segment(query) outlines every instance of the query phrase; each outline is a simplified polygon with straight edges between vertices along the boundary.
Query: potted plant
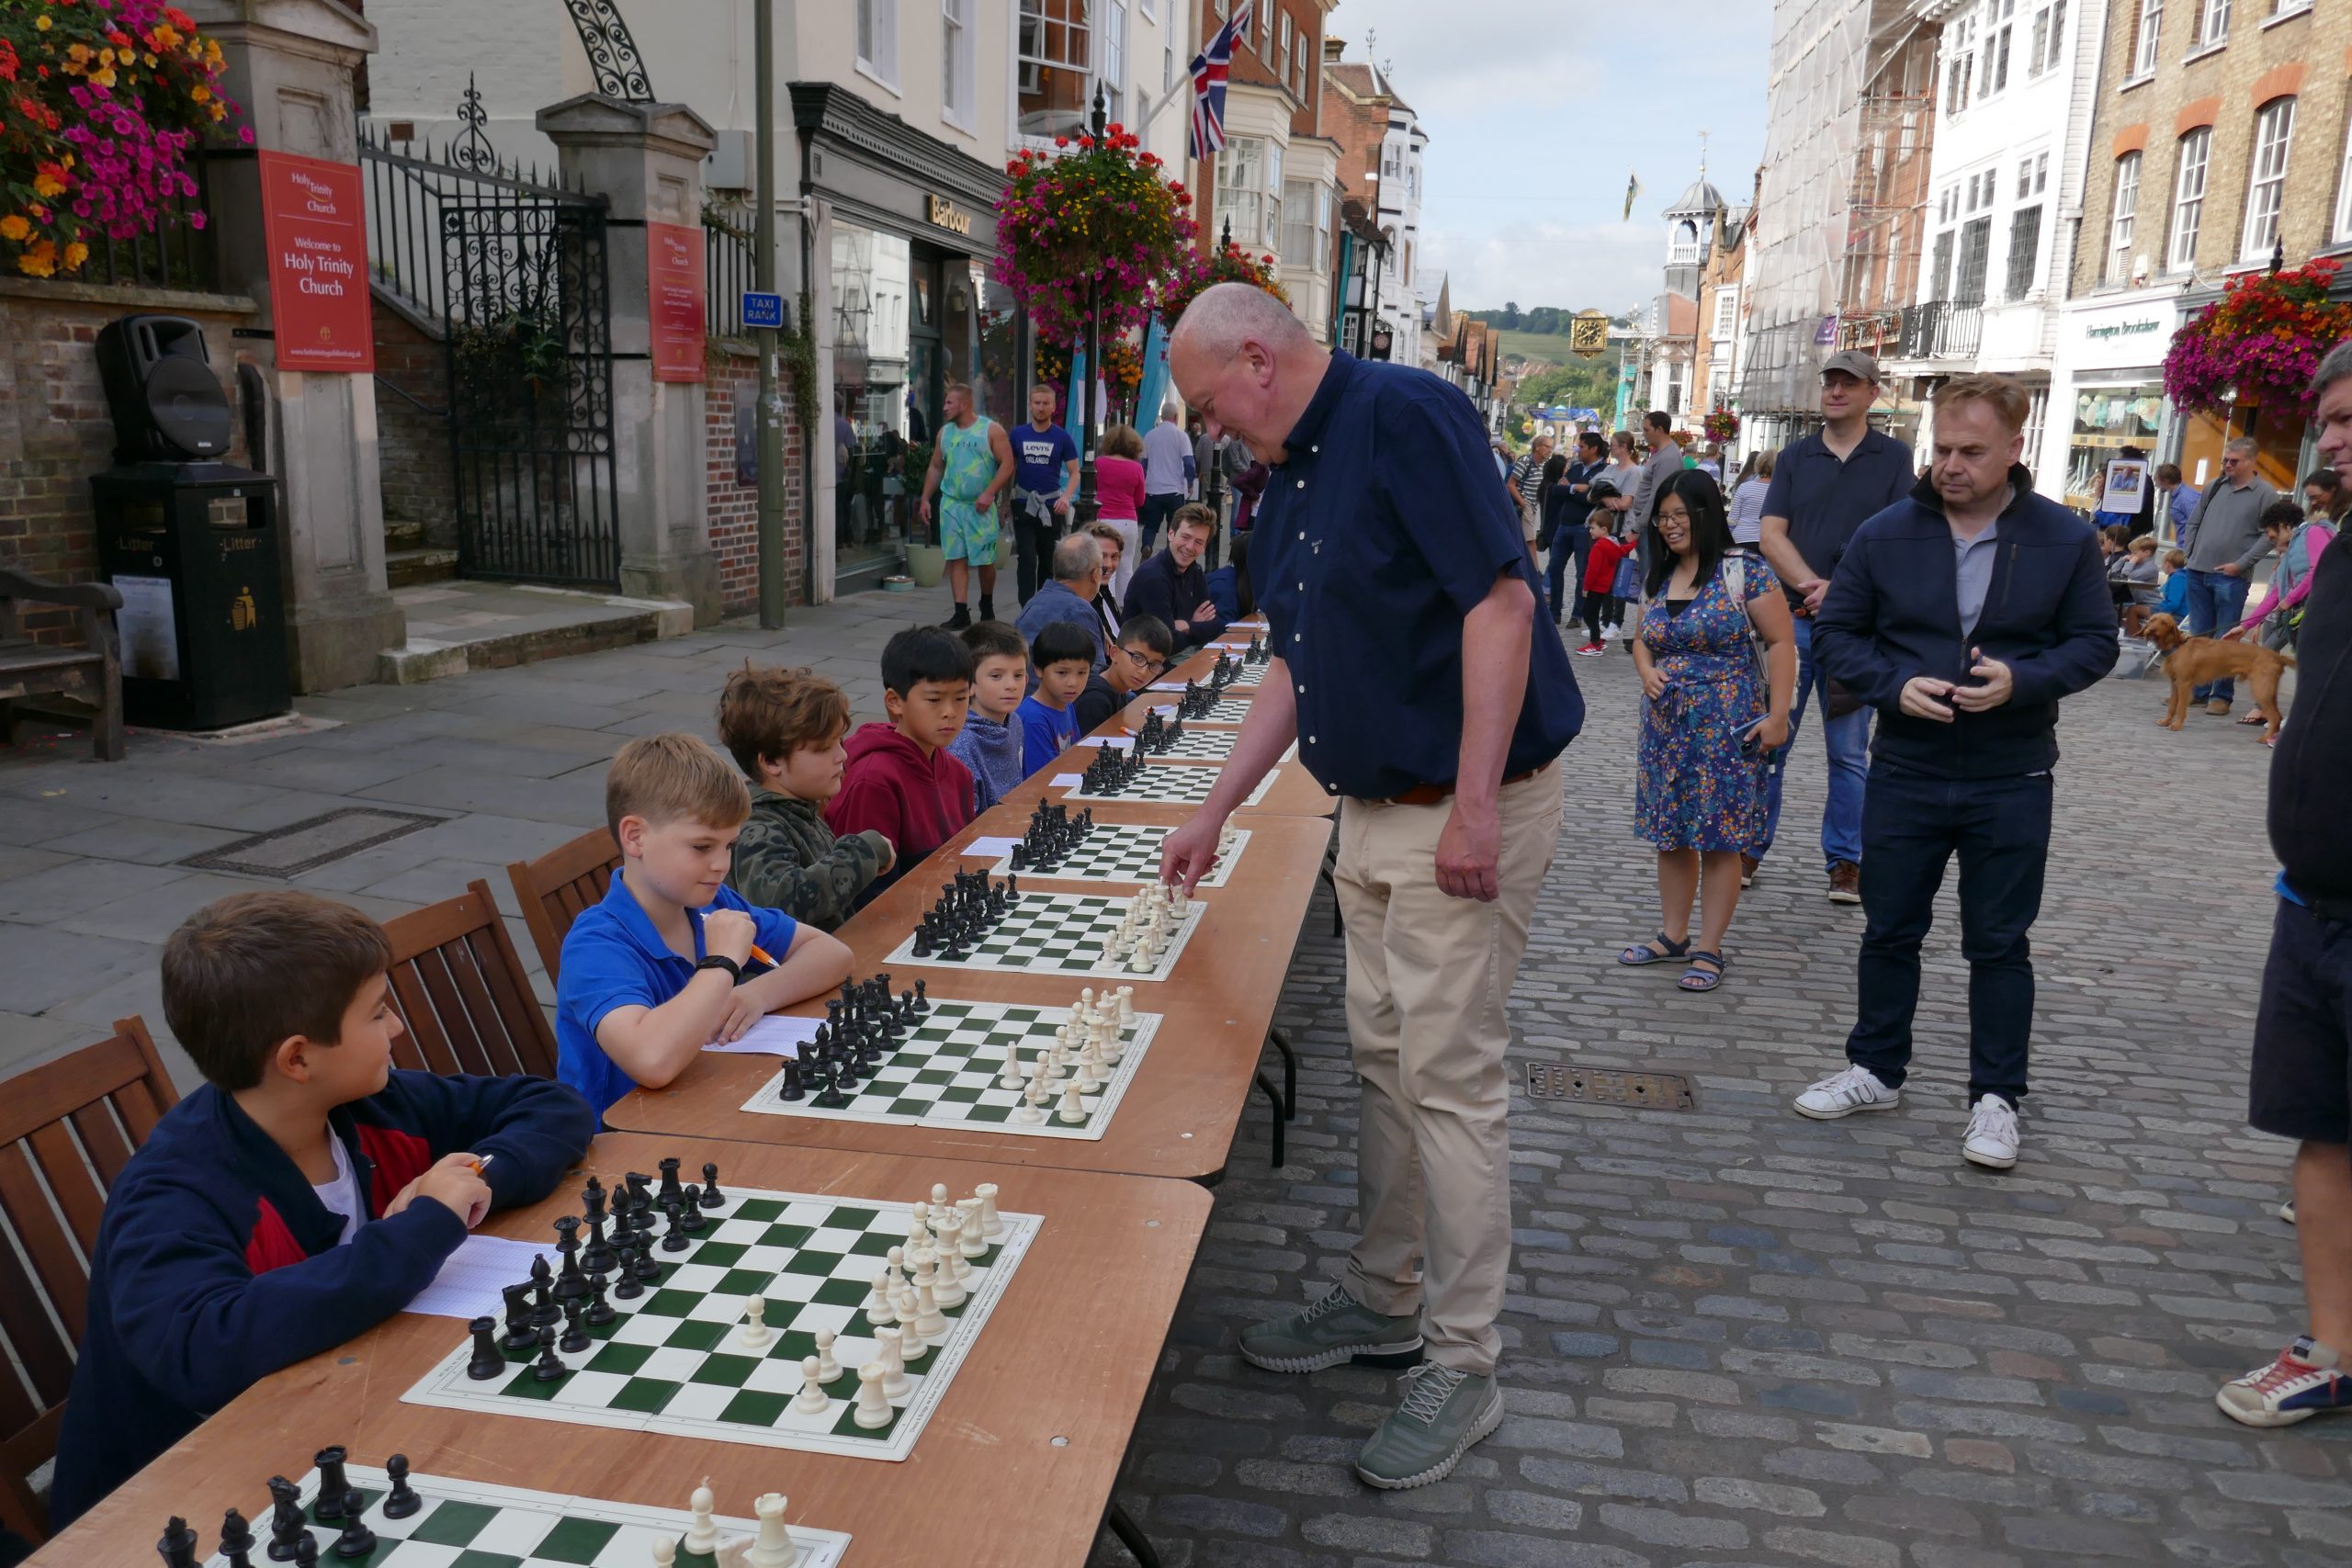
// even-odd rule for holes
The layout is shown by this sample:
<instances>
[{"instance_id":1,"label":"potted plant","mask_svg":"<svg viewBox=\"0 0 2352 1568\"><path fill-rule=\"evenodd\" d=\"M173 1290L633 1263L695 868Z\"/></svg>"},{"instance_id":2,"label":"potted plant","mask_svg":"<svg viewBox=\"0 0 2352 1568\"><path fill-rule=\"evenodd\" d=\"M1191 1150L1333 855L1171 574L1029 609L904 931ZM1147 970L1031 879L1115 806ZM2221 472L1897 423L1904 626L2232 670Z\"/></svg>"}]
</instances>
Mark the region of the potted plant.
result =
<instances>
[{"instance_id":1,"label":"potted plant","mask_svg":"<svg viewBox=\"0 0 2352 1568\"><path fill-rule=\"evenodd\" d=\"M1209 258L1188 252L1182 266L1168 279L1160 293L1159 310L1162 326L1172 332L1186 308L1198 294L1213 285L1227 282L1243 282L1256 286L1286 304L1291 303L1286 289L1278 279L1274 255L1252 256L1229 239Z\"/></svg>"},{"instance_id":2,"label":"potted plant","mask_svg":"<svg viewBox=\"0 0 2352 1568\"><path fill-rule=\"evenodd\" d=\"M905 531L908 572L919 588L931 588L941 581L944 572L944 550L937 541L936 517L927 523L921 514L920 503L934 446L925 442L912 442L904 446L900 458L906 510Z\"/></svg>"}]
</instances>

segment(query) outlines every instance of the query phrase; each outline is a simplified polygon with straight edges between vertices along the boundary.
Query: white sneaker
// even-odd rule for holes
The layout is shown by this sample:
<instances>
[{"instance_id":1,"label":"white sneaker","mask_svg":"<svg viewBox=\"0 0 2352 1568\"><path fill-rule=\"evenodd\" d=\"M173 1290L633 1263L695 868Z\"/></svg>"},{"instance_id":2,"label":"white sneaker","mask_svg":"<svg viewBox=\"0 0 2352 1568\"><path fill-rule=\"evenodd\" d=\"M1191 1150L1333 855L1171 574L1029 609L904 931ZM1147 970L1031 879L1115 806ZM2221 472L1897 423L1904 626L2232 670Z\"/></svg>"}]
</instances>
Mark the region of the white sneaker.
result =
<instances>
[{"instance_id":1,"label":"white sneaker","mask_svg":"<svg viewBox=\"0 0 2352 1568\"><path fill-rule=\"evenodd\" d=\"M1793 1108L1802 1115L1817 1120L1838 1119L1857 1111L1895 1109L1899 1101L1900 1089L1885 1085L1866 1067L1851 1064L1840 1073L1814 1084L1795 1100Z\"/></svg>"},{"instance_id":2,"label":"white sneaker","mask_svg":"<svg viewBox=\"0 0 2352 1568\"><path fill-rule=\"evenodd\" d=\"M2015 1109L1998 1096L1989 1093L1981 1097L1975 1107L1963 1143L1963 1156L1972 1164L1994 1169L2009 1169L2017 1164L2019 1139L2018 1117Z\"/></svg>"}]
</instances>

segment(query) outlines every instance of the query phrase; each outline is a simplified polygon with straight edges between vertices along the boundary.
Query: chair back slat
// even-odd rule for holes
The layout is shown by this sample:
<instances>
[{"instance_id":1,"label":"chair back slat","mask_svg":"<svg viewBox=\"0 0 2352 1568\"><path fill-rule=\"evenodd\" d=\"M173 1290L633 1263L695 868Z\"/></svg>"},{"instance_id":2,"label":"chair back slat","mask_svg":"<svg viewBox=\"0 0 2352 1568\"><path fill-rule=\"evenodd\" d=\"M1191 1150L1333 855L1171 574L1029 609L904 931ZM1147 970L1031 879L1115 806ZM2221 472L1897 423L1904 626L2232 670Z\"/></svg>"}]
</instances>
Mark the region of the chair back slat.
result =
<instances>
[{"instance_id":1,"label":"chair back slat","mask_svg":"<svg viewBox=\"0 0 2352 1568\"><path fill-rule=\"evenodd\" d=\"M486 882L476 880L464 895L385 923L393 948L392 997L408 1032L394 1052L401 1066L440 1073L553 1077L556 1065L554 1038Z\"/></svg>"},{"instance_id":2,"label":"chair back slat","mask_svg":"<svg viewBox=\"0 0 2352 1568\"><path fill-rule=\"evenodd\" d=\"M89 1272L108 1192L163 1114L177 1102L177 1092L141 1019L118 1020L111 1038L17 1073L0 1085L0 1525L38 1544L47 1534L46 1510L28 1478L52 1457L76 1349L86 1322Z\"/></svg>"},{"instance_id":3,"label":"chair back slat","mask_svg":"<svg viewBox=\"0 0 2352 1568\"><path fill-rule=\"evenodd\" d=\"M559 976L562 940L578 916L603 899L621 858L609 830L599 828L533 861L514 863L507 868L526 922L550 981Z\"/></svg>"}]
</instances>

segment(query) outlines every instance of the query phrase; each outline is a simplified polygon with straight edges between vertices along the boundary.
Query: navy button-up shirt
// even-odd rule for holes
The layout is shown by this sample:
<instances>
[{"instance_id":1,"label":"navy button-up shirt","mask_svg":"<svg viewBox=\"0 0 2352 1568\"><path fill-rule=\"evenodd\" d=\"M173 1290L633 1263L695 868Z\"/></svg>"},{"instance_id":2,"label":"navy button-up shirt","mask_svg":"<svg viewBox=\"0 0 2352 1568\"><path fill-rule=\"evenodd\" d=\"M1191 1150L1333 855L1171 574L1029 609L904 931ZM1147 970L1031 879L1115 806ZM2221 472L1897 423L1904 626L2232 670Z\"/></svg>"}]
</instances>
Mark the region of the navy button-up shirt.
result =
<instances>
[{"instance_id":1,"label":"navy button-up shirt","mask_svg":"<svg viewBox=\"0 0 2352 1568\"><path fill-rule=\"evenodd\" d=\"M1778 455L1761 513L1789 519L1789 538L1806 563L1824 578L1831 577L1856 529L1871 516L1906 498L1917 479L1909 446L1873 428L1843 460L1831 452L1819 431L1788 446ZM1792 604L1803 601L1792 582L1783 582Z\"/></svg>"},{"instance_id":2,"label":"navy button-up shirt","mask_svg":"<svg viewBox=\"0 0 2352 1568\"><path fill-rule=\"evenodd\" d=\"M1465 396L1438 377L1415 367L1359 360L1336 351L1321 385L1285 443L1286 460L1272 468L1252 529L1250 576L1295 691L1300 761L1329 792L1376 800L1456 780L1464 724L1462 654L1465 616L1486 600L1500 572L1518 574L1539 606L1544 602L1509 498L1494 479L1486 434ZM1561 642L1537 615L1524 695L1503 776L1544 766L1579 730L1584 708Z\"/></svg>"}]
</instances>

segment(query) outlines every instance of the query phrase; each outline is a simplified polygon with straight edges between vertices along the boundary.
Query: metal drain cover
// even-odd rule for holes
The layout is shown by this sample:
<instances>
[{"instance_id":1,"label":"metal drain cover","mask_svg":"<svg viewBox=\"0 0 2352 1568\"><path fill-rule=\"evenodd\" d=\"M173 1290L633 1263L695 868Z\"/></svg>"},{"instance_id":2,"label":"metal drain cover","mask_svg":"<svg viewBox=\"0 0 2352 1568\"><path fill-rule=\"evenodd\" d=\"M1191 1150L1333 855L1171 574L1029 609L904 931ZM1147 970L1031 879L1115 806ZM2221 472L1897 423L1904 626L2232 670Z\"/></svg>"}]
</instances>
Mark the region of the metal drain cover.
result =
<instances>
[{"instance_id":1,"label":"metal drain cover","mask_svg":"<svg viewBox=\"0 0 2352 1568\"><path fill-rule=\"evenodd\" d=\"M1527 1068L1526 1092L1531 1098L1674 1111L1696 1110L1695 1091L1687 1075L1673 1072L1582 1068L1566 1065L1530 1062Z\"/></svg>"},{"instance_id":2,"label":"metal drain cover","mask_svg":"<svg viewBox=\"0 0 2352 1568\"><path fill-rule=\"evenodd\" d=\"M345 808L252 836L182 860L176 863L197 869L234 872L264 877L288 878L448 819L443 817L369 807Z\"/></svg>"}]
</instances>

